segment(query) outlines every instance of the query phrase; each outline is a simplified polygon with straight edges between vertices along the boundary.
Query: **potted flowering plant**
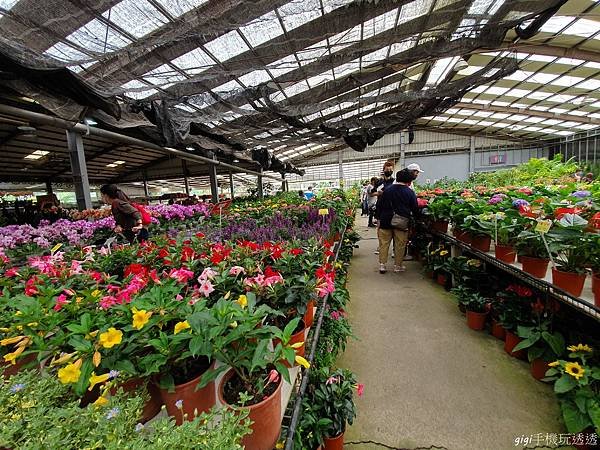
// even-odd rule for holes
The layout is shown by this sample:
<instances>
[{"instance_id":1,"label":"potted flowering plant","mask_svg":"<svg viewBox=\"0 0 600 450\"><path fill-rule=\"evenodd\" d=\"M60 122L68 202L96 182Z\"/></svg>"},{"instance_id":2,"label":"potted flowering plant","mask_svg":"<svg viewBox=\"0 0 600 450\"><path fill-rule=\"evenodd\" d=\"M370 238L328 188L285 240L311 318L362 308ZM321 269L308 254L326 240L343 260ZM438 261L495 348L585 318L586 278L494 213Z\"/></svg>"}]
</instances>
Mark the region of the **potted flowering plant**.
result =
<instances>
[{"instance_id":1,"label":"potted flowering plant","mask_svg":"<svg viewBox=\"0 0 600 450\"><path fill-rule=\"evenodd\" d=\"M500 212L496 213L496 230L495 255L497 259L510 264L514 262L516 258L516 252L514 247L520 232L523 231L523 225L519 215L513 210L509 210L506 212Z\"/></svg>"},{"instance_id":2,"label":"potted flowering plant","mask_svg":"<svg viewBox=\"0 0 600 450\"><path fill-rule=\"evenodd\" d=\"M515 284L511 284L505 290L498 292L493 307L495 311L498 311L498 321L505 331L505 341L504 350L509 354L520 359L524 359L526 355L523 351L518 352L514 352L515 346L523 340L516 334L519 325L531 322L531 315L532 313L531 304L534 294L532 290L525 286Z\"/></svg>"},{"instance_id":3,"label":"potted flowering plant","mask_svg":"<svg viewBox=\"0 0 600 450\"><path fill-rule=\"evenodd\" d=\"M453 199L453 197L444 195L439 195L430 199L424 211L424 214L432 219L431 225L433 230L443 233L446 233L448 229L448 224L451 217L451 210Z\"/></svg>"},{"instance_id":4,"label":"potted flowering plant","mask_svg":"<svg viewBox=\"0 0 600 450\"><path fill-rule=\"evenodd\" d=\"M519 233L515 247L519 256L524 271L538 278L545 278L549 262L548 252L546 248L541 234L529 228Z\"/></svg>"},{"instance_id":5,"label":"potted flowering plant","mask_svg":"<svg viewBox=\"0 0 600 450\"><path fill-rule=\"evenodd\" d=\"M476 292L472 292L471 294L466 296L461 299L465 307L466 311L467 326L472 329L479 331L484 329L487 315L488 315L490 300L482 296Z\"/></svg>"},{"instance_id":6,"label":"potted flowering plant","mask_svg":"<svg viewBox=\"0 0 600 450\"><path fill-rule=\"evenodd\" d=\"M271 450L275 445L280 433L281 419L281 399L282 377L289 382L289 372L284 362L290 364L295 361L308 368L308 363L303 357L296 355L293 346L288 343L300 319L296 318L288 324L284 330L263 324L266 317L278 313L266 305L257 305L255 296L252 292L234 299L220 298L211 309L193 313L188 319L193 335L190 345L193 354L211 355L223 365L209 369L199 386L205 386L225 371L218 388L218 394L221 404L247 410L252 421L252 434L244 438L243 443L247 448L262 450ZM273 336L280 340L273 350L269 350Z\"/></svg>"},{"instance_id":7,"label":"potted flowering plant","mask_svg":"<svg viewBox=\"0 0 600 450\"><path fill-rule=\"evenodd\" d=\"M578 433L585 431L600 433L600 367L591 365L589 360L593 349L585 344L581 344L568 346L569 353L569 360L560 359L549 364L550 368L546 374L548 381L554 381L554 391L558 395L564 421L569 433Z\"/></svg>"},{"instance_id":8,"label":"potted flowering plant","mask_svg":"<svg viewBox=\"0 0 600 450\"><path fill-rule=\"evenodd\" d=\"M590 245L593 241L589 239L589 234L584 231L588 223L585 219L575 214L563 214L561 219L556 222L556 226L548 232L548 241L551 252L555 255L557 266L552 269L553 284L577 297L581 295L586 277L586 268L591 256L597 249Z\"/></svg>"},{"instance_id":9,"label":"potted flowering plant","mask_svg":"<svg viewBox=\"0 0 600 450\"><path fill-rule=\"evenodd\" d=\"M362 396L364 385L357 384L354 374L346 369L338 369L334 371L328 368L324 368L315 373L314 380L309 394L313 410L320 419L328 419L323 435L318 437L319 443L324 445L324 450L343 450L344 436L347 425L352 424L356 414L354 400L354 393L357 389L358 396Z\"/></svg>"},{"instance_id":10,"label":"potted flowering plant","mask_svg":"<svg viewBox=\"0 0 600 450\"><path fill-rule=\"evenodd\" d=\"M485 213L477 215L472 215L465 218L462 229L470 234L471 238L471 246L474 248L483 252L487 252L490 250L491 240L495 230L494 219L494 214L490 213Z\"/></svg>"}]
</instances>

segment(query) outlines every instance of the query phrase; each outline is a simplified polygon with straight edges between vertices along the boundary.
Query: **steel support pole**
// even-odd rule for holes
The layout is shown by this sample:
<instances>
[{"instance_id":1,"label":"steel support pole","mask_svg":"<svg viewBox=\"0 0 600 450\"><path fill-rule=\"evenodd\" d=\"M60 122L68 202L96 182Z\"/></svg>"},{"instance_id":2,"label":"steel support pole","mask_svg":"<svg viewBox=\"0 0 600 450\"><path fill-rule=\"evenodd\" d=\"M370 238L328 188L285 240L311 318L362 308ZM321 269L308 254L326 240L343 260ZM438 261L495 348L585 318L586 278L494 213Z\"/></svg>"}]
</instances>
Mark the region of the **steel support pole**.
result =
<instances>
[{"instance_id":1,"label":"steel support pole","mask_svg":"<svg viewBox=\"0 0 600 450\"><path fill-rule=\"evenodd\" d=\"M470 136L470 143L469 164L469 174L474 173L475 171L475 136Z\"/></svg>"},{"instance_id":2,"label":"steel support pole","mask_svg":"<svg viewBox=\"0 0 600 450\"><path fill-rule=\"evenodd\" d=\"M230 193L230 197L233 201L234 197L234 187L233 172L230 171L229 174Z\"/></svg>"},{"instance_id":3,"label":"steel support pole","mask_svg":"<svg viewBox=\"0 0 600 450\"><path fill-rule=\"evenodd\" d=\"M285 174L283 174L282 177L282 189L281 187L282 192L286 192L287 188L286 190L286 183Z\"/></svg>"},{"instance_id":4,"label":"steel support pole","mask_svg":"<svg viewBox=\"0 0 600 450\"><path fill-rule=\"evenodd\" d=\"M400 168L397 170L400 170L404 168L406 164L406 151L404 139L404 133L402 130L400 133Z\"/></svg>"},{"instance_id":5,"label":"steel support pole","mask_svg":"<svg viewBox=\"0 0 600 450\"><path fill-rule=\"evenodd\" d=\"M79 210L91 209L92 205L90 188L84 150L82 137L79 133L69 130L66 131L71 166L75 190L77 205Z\"/></svg>"},{"instance_id":6,"label":"steel support pole","mask_svg":"<svg viewBox=\"0 0 600 450\"><path fill-rule=\"evenodd\" d=\"M261 199L265 198L264 197L263 186L263 180L262 169L263 168L259 169L259 174L257 177L258 198Z\"/></svg>"},{"instance_id":7,"label":"steel support pole","mask_svg":"<svg viewBox=\"0 0 600 450\"><path fill-rule=\"evenodd\" d=\"M338 169L339 187L343 189L344 182L343 161L343 151L345 150L339 150L338 153Z\"/></svg>"},{"instance_id":8,"label":"steel support pole","mask_svg":"<svg viewBox=\"0 0 600 450\"><path fill-rule=\"evenodd\" d=\"M144 171L142 175L143 175L143 183L144 195L147 200L150 196L147 180L147 173Z\"/></svg>"},{"instance_id":9,"label":"steel support pole","mask_svg":"<svg viewBox=\"0 0 600 450\"><path fill-rule=\"evenodd\" d=\"M208 168L209 172L210 184L212 200L213 204L215 204L219 202L219 198L217 174L216 165L211 164Z\"/></svg>"},{"instance_id":10,"label":"steel support pole","mask_svg":"<svg viewBox=\"0 0 600 450\"><path fill-rule=\"evenodd\" d=\"M184 179L184 184L185 192L188 197L190 196L190 189L188 177L187 162L184 160L182 160L182 167Z\"/></svg>"},{"instance_id":11,"label":"steel support pole","mask_svg":"<svg viewBox=\"0 0 600 450\"><path fill-rule=\"evenodd\" d=\"M53 190L51 180L46 180L46 191L48 195L49 195L53 194Z\"/></svg>"}]
</instances>

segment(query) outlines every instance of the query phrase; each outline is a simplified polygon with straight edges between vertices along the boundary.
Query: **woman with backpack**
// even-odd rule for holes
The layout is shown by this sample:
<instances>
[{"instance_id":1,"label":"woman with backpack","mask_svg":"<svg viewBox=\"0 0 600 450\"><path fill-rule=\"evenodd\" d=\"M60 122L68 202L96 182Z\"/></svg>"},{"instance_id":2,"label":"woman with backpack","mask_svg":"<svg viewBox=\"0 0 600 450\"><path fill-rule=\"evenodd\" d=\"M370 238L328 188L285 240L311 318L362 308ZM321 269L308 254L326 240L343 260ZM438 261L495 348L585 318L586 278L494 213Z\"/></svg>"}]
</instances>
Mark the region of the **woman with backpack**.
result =
<instances>
[{"instance_id":1,"label":"woman with backpack","mask_svg":"<svg viewBox=\"0 0 600 450\"><path fill-rule=\"evenodd\" d=\"M104 202L111 205L111 211L116 224L114 231L122 234L132 243L137 240L139 242L147 240L149 236L148 230L144 226L144 216L148 214L142 207L131 202L128 196L113 183L108 185L103 185L100 190Z\"/></svg>"}]
</instances>

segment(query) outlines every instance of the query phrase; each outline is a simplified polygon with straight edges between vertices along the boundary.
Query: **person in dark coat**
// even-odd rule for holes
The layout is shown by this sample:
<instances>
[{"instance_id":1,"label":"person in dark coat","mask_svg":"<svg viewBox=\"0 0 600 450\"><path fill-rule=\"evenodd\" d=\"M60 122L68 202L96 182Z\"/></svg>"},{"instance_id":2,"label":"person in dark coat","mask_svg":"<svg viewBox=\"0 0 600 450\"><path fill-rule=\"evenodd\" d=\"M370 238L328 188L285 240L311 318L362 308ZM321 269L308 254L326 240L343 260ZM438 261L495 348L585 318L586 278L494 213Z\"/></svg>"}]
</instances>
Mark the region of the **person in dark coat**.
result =
<instances>
[{"instance_id":1,"label":"person in dark coat","mask_svg":"<svg viewBox=\"0 0 600 450\"><path fill-rule=\"evenodd\" d=\"M148 230L143 227L141 214L139 210L133 206L129 197L114 184L110 184L101 186L100 191L102 195L102 200L107 204L111 205L111 211L115 221L116 225L114 229L115 233L122 233L130 242L147 240L149 235Z\"/></svg>"},{"instance_id":2,"label":"person in dark coat","mask_svg":"<svg viewBox=\"0 0 600 450\"><path fill-rule=\"evenodd\" d=\"M409 186L413 179L411 173L406 170L402 170L396 173L396 183L390 185L384 189L383 193L379 196L376 207L376 213L378 220L379 260L379 270L382 274L387 271L386 266L388 258L389 246L392 241L394 242L394 254L395 264L394 271L396 273L405 271L405 267L403 263L406 245L408 238L408 228L404 229L394 228L392 225L392 220L394 213L409 220L413 217L419 214L416 194Z\"/></svg>"}]
</instances>

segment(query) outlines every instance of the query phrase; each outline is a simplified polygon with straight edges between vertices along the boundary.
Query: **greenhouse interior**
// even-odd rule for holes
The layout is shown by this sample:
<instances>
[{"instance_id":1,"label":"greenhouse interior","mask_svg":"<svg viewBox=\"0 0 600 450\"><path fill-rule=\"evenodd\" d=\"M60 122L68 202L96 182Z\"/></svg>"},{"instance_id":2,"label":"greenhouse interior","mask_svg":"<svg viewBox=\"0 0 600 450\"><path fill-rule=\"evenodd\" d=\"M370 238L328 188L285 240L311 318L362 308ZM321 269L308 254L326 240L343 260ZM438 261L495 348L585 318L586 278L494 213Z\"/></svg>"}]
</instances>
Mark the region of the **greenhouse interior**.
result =
<instances>
[{"instance_id":1,"label":"greenhouse interior","mask_svg":"<svg viewBox=\"0 0 600 450\"><path fill-rule=\"evenodd\" d=\"M417 450L600 449L600 1L591 0L0 0L0 449Z\"/></svg>"}]
</instances>

